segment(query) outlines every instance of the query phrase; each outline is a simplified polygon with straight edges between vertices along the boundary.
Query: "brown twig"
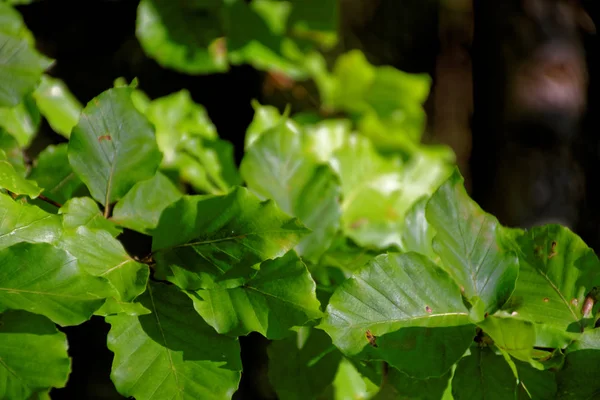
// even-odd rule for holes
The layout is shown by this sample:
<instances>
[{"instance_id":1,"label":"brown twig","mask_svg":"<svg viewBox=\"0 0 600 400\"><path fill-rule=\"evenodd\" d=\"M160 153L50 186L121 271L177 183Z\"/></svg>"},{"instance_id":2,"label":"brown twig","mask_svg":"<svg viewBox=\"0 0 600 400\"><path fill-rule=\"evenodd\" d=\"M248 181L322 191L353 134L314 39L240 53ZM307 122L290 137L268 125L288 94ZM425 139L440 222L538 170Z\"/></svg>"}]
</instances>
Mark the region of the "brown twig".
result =
<instances>
[{"instance_id":1,"label":"brown twig","mask_svg":"<svg viewBox=\"0 0 600 400\"><path fill-rule=\"evenodd\" d=\"M58 208L61 208L62 206L61 204L41 194L37 197L41 200Z\"/></svg>"}]
</instances>

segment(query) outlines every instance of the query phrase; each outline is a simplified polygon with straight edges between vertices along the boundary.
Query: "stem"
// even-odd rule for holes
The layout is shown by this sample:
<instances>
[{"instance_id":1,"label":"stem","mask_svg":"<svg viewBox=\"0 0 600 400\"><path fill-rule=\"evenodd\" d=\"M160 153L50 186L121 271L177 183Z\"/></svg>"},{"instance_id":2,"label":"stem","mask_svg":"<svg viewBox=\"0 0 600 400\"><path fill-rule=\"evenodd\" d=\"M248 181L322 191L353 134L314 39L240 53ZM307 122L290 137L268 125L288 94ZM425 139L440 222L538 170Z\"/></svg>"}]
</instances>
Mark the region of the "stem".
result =
<instances>
[{"instance_id":1,"label":"stem","mask_svg":"<svg viewBox=\"0 0 600 400\"><path fill-rule=\"evenodd\" d=\"M61 204L41 194L37 197L41 200L58 208L61 208L62 206Z\"/></svg>"}]
</instances>

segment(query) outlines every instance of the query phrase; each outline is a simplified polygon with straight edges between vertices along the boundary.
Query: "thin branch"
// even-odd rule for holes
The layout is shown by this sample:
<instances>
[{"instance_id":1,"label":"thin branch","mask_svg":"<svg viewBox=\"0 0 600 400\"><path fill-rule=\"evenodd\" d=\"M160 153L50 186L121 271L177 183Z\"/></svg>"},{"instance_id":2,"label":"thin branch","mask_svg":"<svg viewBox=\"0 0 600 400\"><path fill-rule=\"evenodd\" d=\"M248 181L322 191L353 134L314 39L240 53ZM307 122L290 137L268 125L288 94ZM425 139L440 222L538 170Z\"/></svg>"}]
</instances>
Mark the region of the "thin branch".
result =
<instances>
[{"instance_id":1,"label":"thin branch","mask_svg":"<svg viewBox=\"0 0 600 400\"><path fill-rule=\"evenodd\" d=\"M41 200L58 208L61 208L62 206L61 204L41 194L37 197Z\"/></svg>"}]
</instances>

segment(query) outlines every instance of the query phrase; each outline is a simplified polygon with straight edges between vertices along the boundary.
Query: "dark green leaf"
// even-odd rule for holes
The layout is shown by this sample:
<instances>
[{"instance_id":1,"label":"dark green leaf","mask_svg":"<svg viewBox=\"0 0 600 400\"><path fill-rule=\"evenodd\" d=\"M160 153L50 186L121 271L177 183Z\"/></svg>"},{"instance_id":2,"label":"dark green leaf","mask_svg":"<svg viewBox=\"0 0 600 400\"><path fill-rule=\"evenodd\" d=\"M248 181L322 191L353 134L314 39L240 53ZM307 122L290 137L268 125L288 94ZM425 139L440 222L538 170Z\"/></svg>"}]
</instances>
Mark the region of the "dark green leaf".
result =
<instances>
[{"instance_id":1,"label":"dark green leaf","mask_svg":"<svg viewBox=\"0 0 600 400\"><path fill-rule=\"evenodd\" d=\"M317 398L334 379L339 364L342 359L342 355L333 345L330 338L320 330L308 328L301 328L298 333L286 339L274 342L268 347L269 363L269 378L280 400L300 400Z\"/></svg>"},{"instance_id":2,"label":"dark green leaf","mask_svg":"<svg viewBox=\"0 0 600 400\"><path fill-rule=\"evenodd\" d=\"M83 107L80 103L68 89L63 81L51 77L47 75L43 75L39 87L32 93L39 110L46 119L53 130L65 137L69 138L73 128L78 122Z\"/></svg>"},{"instance_id":3,"label":"dark green leaf","mask_svg":"<svg viewBox=\"0 0 600 400\"><path fill-rule=\"evenodd\" d=\"M216 334L194 310L189 299L174 286L151 283L147 292L138 299L143 306L151 310L153 314L137 316L122 315L106 317L112 327L108 337L108 347L115 355L111 377L118 391L125 396L133 396L138 400L161 400L166 398L220 400L230 399L237 388L240 377L241 365L238 340Z\"/></svg>"},{"instance_id":4,"label":"dark green leaf","mask_svg":"<svg viewBox=\"0 0 600 400\"><path fill-rule=\"evenodd\" d=\"M558 391L557 399L564 400L597 399L600 393L600 381L597 376L600 376L600 350L596 349L581 349L583 350L574 351L566 355L564 367L557 375Z\"/></svg>"},{"instance_id":5,"label":"dark green leaf","mask_svg":"<svg viewBox=\"0 0 600 400\"><path fill-rule=\"evenodd\" d=\"M457 365L452 382L452 394L455 400L503 400L515 398L517 386L517 380L503 356L496 354L488 348L480 348L475 346L471 348L471 354L463 358Z\"/></svg>"},{"instance_id":6,"label":"dark green leaf","mask_svg":"<svg viewBox=\"0 0 600 400\"><path fill-rule=\"evenodd\" d=\"M83 187L83 183L73 171L69 163L67 152L69 146L65 143L57 145L51 145L45 148L39 155L31 171L29 178L36 181L44 190L44 195L58 203L63 204L74 195L76 191Z\"/></svg>"},{"instance_id":7,"label":"dark green leaf","mask_svg":"<svg viewBox=\"0 0 600 400\"><path fill-rule=\"evenodd\" d=\"M515 366L516 366L519 379L518 395L517 399L522 400L528 399L537 400L547 400L556 399L557 389L556 376L554 372L550 371L544 371L537 369L526 363L515 361Z\"/></svg>"},{"instance_id":8,"label":"dark green leaf","mask_svg":"<svg viewBox=\"0 0 600 400\"><path fill-rule=\"evenodd\" d=\"M153 178L139 182L118 202L113 211L112 221L122 226L142 233L149 234L151 230L157 226L159 221L160 216L166 207L180 199L182 195L175 185L164 175L158 172Z\"/></svg>"},{"instance_id":9,"label":"dark green leaf","mask_svg":"<svg viewBox=\"0 0 600 400\"><path fill-rule=\"evenodd\" d=\"M401 249L405 252L413 251L423 254L433 261L440 259L433 249L433 239L436 232L432 225L426 220L426 206L429 199L423 198L414 204L407 212L401 237L402 241Z\"/></svg>"},{"instance_id":10,"label":"dark green leaf","mask_svg":"<svg viewBox=\"0 0 600 400\"><path fill-rule=\"evenodd\" d=\"M12 200L8 195L0 193L0 249L8 247L20 242L41 243L51 243L56 241L62 233L62 226L60 217L46 212L35 206L30 205Z\"/></svg>"},{"instance_id":11,"label":"dark green leaf","mask_svg":"<svg viewBox=\"0 0 600 400\"><path fill-rule=\"evenodd\" d=\"M474 326L469 323L468 313L462 301L458 287L442 269L418 253L380 255L340 286L332 296L321 326L333 339L334 344L349 356L361 353L374 359L381 359L411 376L418 378L441 376L462 356L472 341L475 331Z\"/></svg>"},{"instance_id":12,"label":"dark green leaf","mask_svg":"<svg viewBox=\"0 0 600 400\"><path fill-rule=\"evenodd\" d=\"M228 69L226 49L223 43L214 41L223 35L222 26L219 16L221 11L222 1L218 0L208 0L191 2L166 0L143 0L139 3L136 24L136 35L146 53L157 61L161 66L174 69L180 72L191 74L222 72Z\"/></svg>"},{"instance_id":13,"label":"dark green leaf","mask_svg":"<svg viewBox=\"0 0 600 400\"><path fill-rule=\"evenodd\" d=\"M71 166L89 189L92 197L106 207L126 194L135 183L153 177L160 163L161 156L155 140L153 127L143 115L137 111L132 102L130 88L114 88L104 92L90 102L82 112L80 121L73 129L69 142L68 155Z\"/></svg>"},{"instance_id":14,"label":"dark green leaf","mask_svg":"<svg viewBox=\"0 0 600 400\"><path fill-rule=\"evenodd\" d=\"M3 272L0 276L0 307L24 310L45 316L61 326L77 325L89 319L94 311L100 307L104 301L102 297L106 292L106 287L100 280L87 274L79 267L75 258L65 251L44 243L37 244L19 243L0 251L0 267Z\"/></svg>"},{"instance_id":15,"label":"dark green leaf","mask_svg":"<svg viewBox=\"0 0 600 400\"><path fill-rule=\"evenodd\" d=\"M0 90L0 107L14 107L18 105L28 93L32 92L43 73L52 63L52 61L39 53L33 48L27 39L23 39L0 32L0 80L3 84Z\"/></svg>"},{"instance_id":16,"label":"dark green leaf","mask_svg":"<svg viewBox=\"0 0 600 400\"><path fill-rule=\"evenodd\" d=\"M434 250L441 258L446 269L459 285L466 298L475 306L480 301L483 312L492 313L499 309L508 299L513 291L519 270L518 258L511 250L501 245L503 232L496 218L482 211L478 205L470 199L463 185L463 179L456 169L454 174L437 190L428 203L426 210L427 220L437 231L434 241ZM484 315L477 315L477 319L483 319Z\"/></svg>"},{"instance_id":17,"label":"dark green leaf","mask_svg":"<svg viewBox=\"0 0 600 400\"><path fill-rule=\"evenodd\" d=\"M28 313L23 311L6 311L0 315L0 382L0 398L14 400L27 400L33 392L44 390L54 387L61 388L65 386L70 372L71 363L67 353L68 346L65 334L57 330L54 323L42 316Z\"/></svg>"},{"instance_id":18,"label":"dark green leaf","mask_svg":"<svg viewBox=\"0 0 600 400\"><path fill-rule=\"evenodd\" d=\"M315 284L306 267L294 252L290 251L283 257L263 262L260 266L260 270L250 280L240 287L229 289L199 290L191 296L194 301L194 307L209 325L213 326L218 333L224 333L236 336L242 336L254 331L258 332L270 339L280 339L290 334L289 329L295 326L300 326L311 320L319 318L321 314L315 292Z\"/></svg>"},{"instance_id":19,"label":"dark green leaf","mask_svg":"<svg viewBox=\"0 0 600 400\"><path fill-rule=\"evenodd\" d=\"M27 167L25 164L24 155L24 151L19 145L16 139L0 128L0 159L6 159L15 169L20 176L25 177L26 175ZM3 150L4 155L1 154Z\"/></svg>"},{"instance_id":20,"label":"dark green leaf","mask_svg":"<svg viewBox=\"0 0 600 400\"><path fill-rule=\"evenodd\" d=\"M449 371L441 377L421 380L412 378L393 368L389 368L386 381L383 386L381 391L374 398L374 400L393 400L397 399L410 400L437 400L442 399L445 391L447 390L452 371Z\"/></svg>"},{"instance_id":21,"label":"dark green leaf","mask_svg":"<svg viewBox=\"0 0 600 400\"><path fill-rule=\"evenodd\" d=\"M236 188L229 194L222 196L186 196L167 208L162 214L154 234L152 247L157 266L158 274L177 284L181 288L190 290L238 287L257 271L251 267L265 260L281 256L294 247L309 232L297 220L280 211L271 200L262 202L244 188Z\"/></svg>"}]
</instances>

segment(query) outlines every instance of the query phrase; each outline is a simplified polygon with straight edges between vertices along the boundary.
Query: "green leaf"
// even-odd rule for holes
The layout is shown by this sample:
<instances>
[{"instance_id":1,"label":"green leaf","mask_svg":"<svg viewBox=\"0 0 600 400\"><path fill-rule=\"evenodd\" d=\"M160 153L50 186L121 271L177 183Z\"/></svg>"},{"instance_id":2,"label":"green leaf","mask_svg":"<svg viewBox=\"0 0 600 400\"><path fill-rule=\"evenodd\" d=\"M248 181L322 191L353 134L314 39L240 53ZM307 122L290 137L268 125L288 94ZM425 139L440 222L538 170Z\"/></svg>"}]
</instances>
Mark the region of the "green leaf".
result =
<instances>
[{"instance_id":1,"label":"green leaf","mask_svg":"<svg viewBox=\"0 0 600 400\"><path fill-rule=\"evenodd\" d=\"M299 400L319 398L320 394L324 392L325 388L333 382L339 364L342 358L341 353L332 345L331 340L325 333L319 330L308 328L302 328L296 335L282 340L273 342L268 346L269 366L269 378L280 400Z\"/></svg>"},{"instance_id":2,"label":"green leaf","mask_svg":"<svg viewBox=\"0 0 600 400\"><path fill-rule=\"evenodd\" d=\"M63 215L63 224L66 229L74 230L81 226L84 226L92 230L105 230L114 237L118 236L123 231L115 226L113 222L106 219L101 213L97 203L92 199L88 197L80 197L78 198L73 198L68 201L60 208L59 213Z\"/></svg>"},{"instance_id":3,"label":"green leaf","mask_svg":"<svg viewBox=\"0 0 600 400\"><path fill-rule=\"evenodd\" d=\"M554 372L550 371L543 371L534 368L530 365L519 361L515 361L515 365L517 369L519 381L518 394L518 399L532 399L547 400L556 399L557 389L556 376Z\"/></svg>"},{"instance_id":4,"label":"green leaf","mask_svg":"<svg viewBox=\"0 0 600 400\"><path fill-rule=\"evenodd\" d=\"M71 364L67 352L68 345L65 334L57 330L55 325L43 316L32 314L22 311L7 311L0 314L0 382L0 398L14 400L27 400L32 393L54 387L61 388L65 386L71 369Z\"/></svg>"},{"instance_id":5,"label":"green leaf","mask_svg":"<svg viewBox=\"0 0 600 400\"><path fill-rule=\"evenodd\" d=\"M152 101L147 110L147 116L156 128L156 136L158 145L164 156L160 167L165 170L173 170L178 172L182 180L188 182L198 191L215 194L225 193L231 187L241 182L233 157L233 146L228 142L219 139L216 129L203 106L194 103L188 91L182 90L173 94Z\"/></svg>"},{"instance_id":6,"label":"green leaf","mask_svg":"<svg viewBox=\"0 0 600 400\"><path fill-rule=\"evenodd\" d=\"M342 284L332 296L321 326L333 339L334 344L347 355L358 355L387 361L390 365L413 377L424 379L443 375L464 353L472 341L475 329L469 322L468 313L462 301L458 287L442 269L420 254L415 253L395 254L380 255Z\"/></svg>"},{"instance_id":7,"label":"green leaf","mask_svg":"<svg viewBox=\"0 0 600 400\"><path fill-rule=\"evenodd\" d=\"M80 121L73 129L69 142L68 155L71 166L88 188L93 198L106 207L126 194L135 183L153 177L161 161L161 155L156 144L153 127L143 115L137 111L132 102L130 88L113 88L104 92L88 103L82 113Z\"/></svg>"},{"instance_id":8,"label":"green leaf","mask_svg":"<svg viewBox=\"0 0 600 400\"><path fill-rule=\"evenodd\" d=\"M105 285L99 280L88 275L79 267L75 258L65 251L44 243L37 244L19 243L0 251L0 266L4 272L0 276L0 307L4 307L23 310L46 316L54 322L62 326L77 325L89 319L94 311L101 306L104 300L101 296L106 292Z\"/></svg>"},{"instance_id":9,"label":"green leaf","mask_svg":"<svg viewBox=\"0 0 600 400\"><path fill-rule=\"evenodd\" d=\"M0 2L0 32L13 36L27 39L30 43L34 42L33 36L25 24L21 15L15 8L10 6L9 4L18 4L27 0L14 0L6 1L4 3Z\"/></svg>"},{"instance_id":10,"label":"green leaf","mask_svg":"<svg viewBox=\"0 0 600 400\"><path fill-rule=\"evenodd\" d=\"M596 349L585 349L569 353L566 357L564 367L557 375L558 391L557 399L564 400L595 399L600 391L600 381L598 377L600 373L600 351Z\"/></svg>"},{"instance_id":11,"label":"green leaf","mask_svg":"<svg viewBox=\"0 0 600 400\"><path fill-rule=\"evenodd\" d=\"M381 390L373 400L392 400L396 399L417 400L438 400L443 398L443 394L447 390L452 372L451 370L442 376L437 378L431 378L422 380L412 378L393 368L389 368L386 381Z\"/></svg>"},{"instance_id":12,"label":"green leaf","mask_svg":"<svg viewBox=\"0 0 600 400\"><path fill-rule=\"evenodd\" d=\"M223 36L222 25L219 16L223 6L221 0L210 0L190 2L179 0L174 3L170 0L142 0L138 7L136 22L136 35L146 54L155 59L161 66L185 73L192 74L202 74L227 71L228 65L224 43L214 41Z\"/></svg>"},{"instance_id":13,"label":"green leaf","mask_svg":"<svg viewBox=\"0 0 600 400\"><path fill-rule=\"evenodd\" d=\"M338 230L341 213L340 204L340 185L332 169L327 165L318 165L306 152L302 133L291 129L282 120L279 125L265 133L247 150L240 167L241 173L249 188L260 196L273 199L282 210L299 218L312 232L298 245L297 250L304 258L314 262L330 247Z\"/></svg>"},{"instance_id":14,"label":"green leaf","mask_svg":"<svg viewBox=\"0 0 600 400\"><path fill-rule=\"evenodd\" d=\"M108 338L108 348L115 353L111 377L118 391L126 397L132 396L139 400L174 398L181 399L230 399L237 388L241 372L240 350L238 341L215 333L194 310L189 299L174 286L151 283L148 291L138 300L153 313L136 317L124 315L106 317L111 326Z\"/></svg>"},{"instance_id":15,"label":"green leaf","mask_svg":"<svg viewBox=\"0 0 600 400\"><path fill-rule=\"evenodd\" d=\"M433 261L440 259L433 249L433 239L436 233L435 228L426 220L426 207L429 200L425 197L413 204L407 213L404 222L404 226L401 235L402 243L401 250L404 252L414 251L423 254Z\"/></svg>"},{"instance_id":16,"label":"green leaf","mask_svg":"<svg viewBox=\"0 0 600 400\"><path fill-rule=\"evenodd\" d=\"M16 139L21 147L28 147L38 131L41 120L40 113L32 99L28 94L18 105L10 108L0 107L0 126Z\"/></svg>"},{"instance_id":17,"label":"green leaf","mask_svg":"<svg viewBox=\"0 0 600 400\"><path fill-rule=\"evenodd\" d=\"M532 358L534 354L534 347L536 340L536 331L533 323L512 318L503 318L494 316L490 316L478 324L481 329L493 339L495 345L515 358L525 362L533 362Z\"/></svg>"},{"instance_id":18,"label":"green leaf","mask_svg":"<svg viewBox=\"0 0 600 400\"><path fill-rule=\"evenodd\" d=\"M545 329L551 329L561 332L581 332L587 323L582 312L586 295L595 287L600 286L600 262L592 250L575 234L567 228L555 225L531 228L519 241L521 254L519 254L521 265L516 287L509 301L503 308L515 318L526 320L545 325ZM542 347L562 347L556 343L545 343L538 338L536 345Z\"/></svg>"},{"instance_id":19,"label":"green leaf","mask_svg":"<svg viewBox=\"0 0 600 400\"><path fill-rule=\"evenodd\" d=\"M473 201L469 197L463 185L463 179L456 169L454 174L437 190L428 203L426 211L427 220L437 231L433 244L435 252L440 256L446 269L459 285L466 298L474 305L478 302L482 302L484 312L492 313L499 309L508 299L513 291L519 270L518 258L510 249L502 245L503 232L496 218L486 213ZM476 317L483 319L483 314Z\"/></svg>"},{"instance_id":20,"label":"green leaf","mask_svg":"<svg viewBox=\"0 0 600 400\"><path fill-rule=\"evenodd\" d=\"M32 94L41 113L46 119L53 130L66 138L69 138L72 130L77 124L83 107L81 104L69 90L62 80L45 75L43 75L40 84Z\"/></svg>"},{"instance_id":21,"label":"green leaf","mask_svg":"<svg viewBox=\"0 0 600 400\"><path fill-rule=\"evenodd\" d=\"M52 243L56 241L62 233L62 226L60 217L46 212L37 207L12 200L8 195L0 193L0 249L8 247L20 242L41 243Z\"/></svg>"},{"instance_id":22,"label":"green leaf","mask_svg":"<svg viewBox=\"0 0 600 400\"><path fill-rule=\"evenodd\" d=\"M44 195L58 203L63 204L72 197L79 189L83 188L83 183L73 171L69 163L67 154L68 144L64 143L57 145L51 145L45 148L39 155L30 173L29 178L37 182L44 190Z\"/></svg>"},{"instance_id":23,"label":"green leaf","mask_svg":"<svg viewBox=\"0 0 600 400\"><path fill-rule=\"evenodd\" d=\"M281 256L297 245L308 232L296 218L292 218L278 209L272 201L262 202L244 188L236 188L231 193L221 196L186 196L167 208L162 214L158 226L154 232L152 248L157 265L158 276L164 277L184 289L191 290L238 287L257 271L251 267L263 261Z\"/></svg>"},{"instance_id":24,"label":"green leaf","mask_svg":"<svg viewBox=\"0 0 600 400\"><path fill-rule=\"evenodd\" d=\"M113 215L111 220L124 227L146 234L151 234L150 231L155 228L158 224L160 216L164 209L181 198L182 194L172 182L162 173L158 172L153 178L139 182L118 202L113 211Z\"/></svg>"},{"instance_id":25,"label":"green leaf","mask_svg":"<svg viewBox=\"0 0 600 400\"><path fill-rule=\"evenodd\" d=\"M331 161L336 151L342 147L349 140L352 127L351 121L342 119L328 119L316 124L305 127L306 135L305 139L307 151L317 160L324 163Z\"/></svg>"},{"instance_id":26,"label":"green leaf","mask_svg":"<svg viewBox=\"0 0 600 400\"><path fill-rule=\"evenodd\" d=\"M333 384L335 391L335 400L353 400L370 399L378 391L379 387L372 382L367 378L361 375L351 362L344 358L340 362Z\"/></svg>"},{"instance_id":27,"label":"green leaf","mask_svg":"<svg viewBox=\"0 0 600 400\"><path fill-rule=\"evenodd\" d=\"M18 105L28 93L33 91L40 78L45 70L50 67L52 61L39 53L31 46L27 39L22 39L0 32L0 82L4 82L0 91L0 107L14 107Z\"/></svg>"},{"instance_id":28,"label":"green leaf","mask_svg":"<svg viewBox=\"0 0 600 400\"><path fill-rule=\"evenodd\" d=\"M271 129L282 123L284 123L291 130L295 130L299 127L294 121L282 116L276 107L267 105L263 106L255 100L252 100L252 105L254 112L253 120L251 122L246 131L245 140L245 150L248 150L261 135Z\"/></svg>"},{"instance_id":29,"label":"green leaf","mask_svg":"<svg viewBox=\"0 0 600 400\"><path fill-rule=\"evenodd\" d=\"M129 316L136 316L148 314L152 312L140 303L136 302L123 302L112 297L107 299L105 303L99 309L94 312L94 315L104 316L103 317L120 314L125 314Z\"/></svg>"},{"instance_id":30,"label":"green leaf","mask_svg":"<svg viewBox=\"0 0 600 400\"><path fill-rule=\"evenodd\" d=\"M43 189L39 187L35 181L26 179L21 176L8 161L0 159L0 188L6 189L15 194L28 196L32 198L39 196Z\"/></svg>"},{"instance_id":31,"label":"green leaf","mask_svg":"<svg viewBox=\"0 0 600 400\"><path fill-rule=\"evenodd\" d=\"M149 275L149 270L147 266L134 260L128 255L120 242L111 236L109 232L102 230L92 230L85 226L79 226L78 228L65 231L59 243L60 247L67 251L76 258L81 268L92 276L101 277L107 280L116 293L118 299L126 302L132 300L145 291Z\"/></svg>"},{"instance_id":32,"label":"green leaf","mask_svg":"<svg viewBox=\"0 0 600 400\"><path fill-rule=\"evenodd\" d=\"M25 164L24 156L24 152L16 140L16 139L0 128L0 150L4 151L4 156L0 151L0 159L6 159L15 169L20 176L25 177L28 168Z\"/></svg>"},{"instance_id":33,"label":"green leaf","mask_svg":"<svg viewBox=\"0 0 600 400\"><path fill-rule=\"evenodd\" d=\"M452 394L455 400L471 400L475 399L498 400L514 399L517 387L517 381L510 366L507 363L503 356L496 354L488 348L471 347L471 354L461 359L456 368L452 382Z\"/></svg>"},{"instance_id":34,"label":"green leaf","mask_svg":"<svg viewBox=\"0 0 600 400\"><path fill-rule=\"evenodd\" d=\"M283 257L263 262L258 272L241 287L228 289L201 290L189 295L194 301L194 307L209 325L213 326L217 332L238 336L244 336L253 331L258 332L270 339L280 339L290 334L289 329L295 326L300 326L311 320L321 317L320 305L316 298L315 285L306 267L294 252L290 251Z\"/></svg>"}]
</instances>

